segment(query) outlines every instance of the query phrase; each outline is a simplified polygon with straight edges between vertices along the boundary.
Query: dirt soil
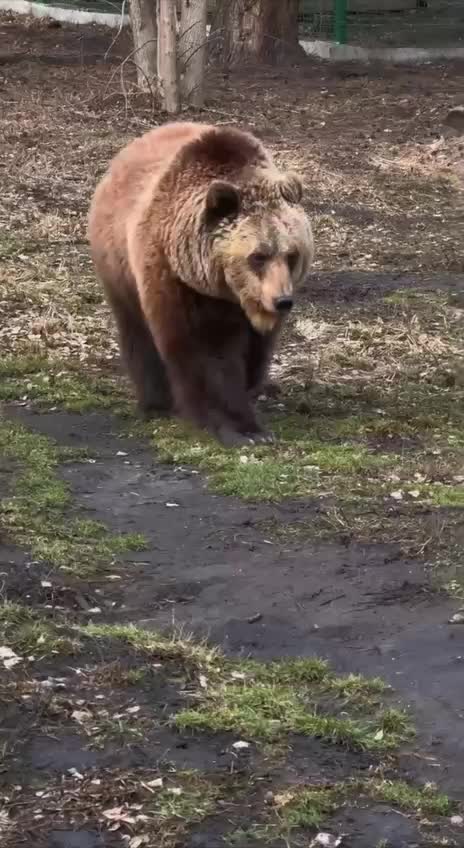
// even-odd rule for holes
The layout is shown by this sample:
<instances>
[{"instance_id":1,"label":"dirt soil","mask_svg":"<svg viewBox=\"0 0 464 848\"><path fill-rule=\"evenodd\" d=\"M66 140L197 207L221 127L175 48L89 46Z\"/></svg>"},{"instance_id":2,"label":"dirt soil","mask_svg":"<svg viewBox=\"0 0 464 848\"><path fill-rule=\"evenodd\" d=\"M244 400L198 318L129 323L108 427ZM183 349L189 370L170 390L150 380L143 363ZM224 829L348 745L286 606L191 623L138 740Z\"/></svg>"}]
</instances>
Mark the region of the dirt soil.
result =
<instances>
[{"instance_id":1,"label":"dirt soil","mask_svg":"<svg viewBox=\"0 0 464 848\"><path fill-rule=\"evenodd\" d=\"M278 786L337 783L377 772L427 788L436 784L462 809L464 778L464 626L448 623L463 601L438 588L423 557L407 554L395 539L319 537L270 533L264 528L317 524L322 499L296 497L274 503L248 502L216 493L193 465L160 463L147 439L127 435L127 424L110 411L68 412L57 403L33 404L28 383L4 405L4 418L73 448L85 448L93 460L61 463L58 476L70 485L74 510L83 518L100 521L116 533L143 533L147 549L122 555L101 578L87 580L37 561L0 523L1 599L35 609L52 621L130 623L152 632L183 629L222 647L227 656L263 659L318 656L330 660L337 672L383 678L394 687L394 702L411 710L418 736L394 761L315 739L292 738L291 751L278 765L253 743L244 755L233 750L234 734L178 732L161 721L186 699L170 673L162 671L153 686L138 695L137 709L155 711L160 720L135 739L114 741L110 733L94 746L75 712L100 704L121 716L134 704L121 683L99 690L89 669L103 660L98 649L83 658L50 653L21 676L0 680L0 840L6 848L154 848L157 842L138 841L135 820L140 789L160 774L177 793L176 775L195 770L208 776L222 800L209 816L196 810L186 830L173 830L158 844L188 848L254 847L260 843L246 830ZM301 296L301 310L315 331L302 321L288 336L274 368L289 396L315 371L324 391L348 383L365 386L363 368L388 393L406 373L399 352L405 346L431 379L462 354L462 339L454 329L462 319L464 296L462 220L462 141L441 136L442 120L462 96L462 65L399 68L326 65L308 61L300 70L210 74L208 104L200 119L251 127L270 145L279 160L303 172L318 245L317 265ZM0 18L0 32L7 47L0 55L2 122L0 232L0 295L2 356L46 355L60 365L119 373L114 333L106 308L95 286L84 239L86 211L91 190L112 154L130 137L165 119L153 101L134 92L133 71L123 63L130 50L124 34L103 60L115 34L98 28L54 27L5 15ZM340 805L320 829L343 837L341 842L312 843L317 826L301 841L273 839L271 846L323 844L345 848L410 848L429 845L464 846L463 817L435 820L407 815L388 802ZM395 299L418 291L440 299L421 325L405 319L401 304L388 327L388 341L341 361L340 352L355 344L350 321L380 326ZM15 487L16 464L0 458L0 498L7 498ZM405 461L422 434L396 437ZM457 365L446 391L456 391L456 406L463 402ZM320 363L314 350L323 343L331 350ZM104 659L125 668L125 652ZM128 798L132 799L131 818L120 813ZM95 810L114 811L104 822ZM52 690L46 698L36 695L41 686Z\"/></svg>"},{"instance_id":2,"label":"dirt soil","mask_svg":"<svg viewBox=\"0 0 464 848\"><path fill-rule=\"evenodd\" d=\"M85 417L54 413L31 413L12 408L9 412L40 432L69 446L85 445L98 460L92 465L69 465L64 472L86 516L100 520L120 531L142 531L150 541L150 548L135 557L132 553L124 584L103 592L109 601L116 603L111 617L163 629L175 624L204 636L231 652L269 659L281 656L317 655L331 659L340 671L385 677L420 718L426 746L431 747L443 770L439 782L449 790L458 789L463 772L464 742L462 735L462 677L464 658L464 628L450 628L448 621L457 604L429 591L421 563L403 559L389 545L269 544L258 529L261 522L271 519L285 525L303 513L309 521L313 507L301 502L277 506L251 505L209 494L198 475L155 465L152 453L139 443L121 437L116 422L99 413Z\"/></svg>"},{"instance_id":3,"label":"dirt soil","mask_svg":"<svg viewBox=\"0 0 464 848\"><path fill-rule=\"evenodd\" d=\"M412 710L419 733L419 752L404 750L395 774L424 785L438 783L451 797L461 801L464 759L462 697L464 630L448 625L457 603L431 591L421 562L401 558L393 545L268 542L259 526L270 519L283 525L303 516L310 521L315 507L301 502L278 505L252 505L210 494L198 474L157 464L149 447L122 434L120 422L103 414L38 413L13 405L6 410L9 417L72 448L86 446L96 462L68 464L60 472L70 484L81 515L101 521L119 532L142 531L148 540L147 550L124 557L117 582L65 580L47 567L42 569L9 544L0 545L3 594L11 601L27 599L37 609L64 610L77 620L94 618L87 610L99 607L106 622L129 622L153 630L185 629L222 647L227 654L265 659L316 655L331 660L338 672L380 676L393 685L396 698ZM27 804L27 788L48 785L58 776L131 770L138 774L168 763L171 770L197 769L219 778L233 770L264 780L267 788L282 783L341 781L372 768L370 757L295 738L288 764L275 772L256 752L237 765L229 736L193 737L158 726L144 741L95 750L75 731L68 717L45 727L38 721L31 729L28 710L16 702L3 715L3 738L14 745L15 756L7 762L1 779L7 791L13 782L22 784ZM337 814L328 825L332 832L344 834L343 846L362 848L383 844L396 847L428 844L409 817L381 804ZM85 848L122 845L120 838L84 828L63 830L66 808L54 829L34 835L29 826L15 836L15 845ZM186 848L220 848L233 823L246 822L260 798L250 799L247 808L223 821L214 819L194 828L190 837L178 843ZM66 680L66 698L89 700L85 687L74 689L68 678L77 663L47 661L38 670L38 680ZM165 682L149 693L149 707L172 711L180 702L177 690ZM110 694L112 709L128 705L127 695L114 688ZM44 577L53 582L53 594L40 588ZM432 831L438 840L445 837L443 825ZM452 845L464 844L454 832ZM50 807L45 818L54 818Z\"/></svg>"}]
</instances>

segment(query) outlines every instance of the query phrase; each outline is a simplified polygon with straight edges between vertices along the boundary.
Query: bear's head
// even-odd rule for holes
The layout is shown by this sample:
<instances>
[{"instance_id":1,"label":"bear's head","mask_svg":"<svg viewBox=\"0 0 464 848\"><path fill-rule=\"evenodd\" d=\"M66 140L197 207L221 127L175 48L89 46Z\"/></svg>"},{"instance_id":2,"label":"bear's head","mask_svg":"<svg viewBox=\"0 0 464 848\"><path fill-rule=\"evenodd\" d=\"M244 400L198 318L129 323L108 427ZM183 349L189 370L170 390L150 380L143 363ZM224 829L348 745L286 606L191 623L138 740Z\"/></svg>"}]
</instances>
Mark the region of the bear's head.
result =
<instances>
[{"instance_id":1,"label":"bear's head","mask_svg":"<svg viewBox=\"0 0 464 848\"><path fill-rule=\"evenodd\" d=\"M238 302L254 328L261 333L271 332L291 309L296 290L307 274L314 252L311 227L302 205L303 185L296 174L279 172L271 155L256 137L235 128L200 126L194 138L182 146L158 183L158 202L168 226L164 240L166 254L173 270L180 280L204 294Z\"/></svg>"},{"instance_id":2,"label":"bear's head","mask_svg":"<svg viewBox=\"0 0 464 848\"><path fill-rule=\"evenodd\" d=\"M292 307L296 289L306 276L312 261L314 252L311 226L302 206L302 184L298 176L290 173L283 174L271 168L263 171L259 176L250 174L250 182L235 184L229 181L213 180L207 190L205 204L206 227L210 234L209 263L215 277L225 285L233 299L237 299L253 327L260 333L270 333Z\"/></svg>"}]
</instances>

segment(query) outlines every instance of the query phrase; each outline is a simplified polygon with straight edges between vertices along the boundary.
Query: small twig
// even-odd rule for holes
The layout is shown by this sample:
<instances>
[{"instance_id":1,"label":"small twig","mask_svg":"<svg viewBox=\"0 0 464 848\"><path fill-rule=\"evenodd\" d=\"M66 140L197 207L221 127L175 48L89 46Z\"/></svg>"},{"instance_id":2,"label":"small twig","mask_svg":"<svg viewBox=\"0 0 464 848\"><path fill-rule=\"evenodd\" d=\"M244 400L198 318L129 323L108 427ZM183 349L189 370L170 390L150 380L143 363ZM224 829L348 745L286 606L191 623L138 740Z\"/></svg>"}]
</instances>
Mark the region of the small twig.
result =
<instances>
[{"instance_id":1,"label":"small twig","mask_svg":"<svg viewBox=\"0 0 464 848\"><path fill-rule=\"evenodd\" d=\"M106 61L112 49L119 37L121 33L124 26L124 20L125 12L126 0L123 0L120 19L120 24L118 30L111 43L104 55L104 61Z\"/></svg>"},{"instance_id":2,"label":"small twig","mask_svg":"<svg viewBox=\"0 0 464 848\"><path fill-rule=\"evenodd\" d=\"M136 63L133 58L137 53L149 44L156 43L156 40L152 39L148 39L147 41L132 50L122 61L116 68L111 75L105 88L105 92L110 84L113 80L117 72L128 62L132 60L135 67L138 67Z\"/></svg>"}]
</instances>

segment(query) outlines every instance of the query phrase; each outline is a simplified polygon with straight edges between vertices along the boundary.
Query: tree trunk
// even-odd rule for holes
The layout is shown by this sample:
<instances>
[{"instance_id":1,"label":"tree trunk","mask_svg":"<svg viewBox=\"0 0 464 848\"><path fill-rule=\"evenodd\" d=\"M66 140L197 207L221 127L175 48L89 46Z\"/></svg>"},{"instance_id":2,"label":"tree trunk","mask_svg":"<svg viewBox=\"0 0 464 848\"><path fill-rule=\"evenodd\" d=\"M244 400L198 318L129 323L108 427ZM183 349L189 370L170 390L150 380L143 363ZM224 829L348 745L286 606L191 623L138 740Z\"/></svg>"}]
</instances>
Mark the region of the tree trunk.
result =
<instances>
[{"instance_id":1,"label":"tree trunk","mask_svg":"<svg viewBox=\"0 0 464 848\"><path fill-rule=\"evenodd\" d=\"M281 60L301 58L304 53L299 43L298 32L298 18L299 0L222 0L221 23L224 35L224 60L228 65L245 59L275 64Z\"/></svg>"},{"instance_id":2,"label":"tree trunk","mask_svg":"<svg viewBox=\"0 0 464 848\"><path fill-rule=\"evenodd\" d=\"M134 47L133 60L137 68L137 84L144 91L152 91L156 88L157 68L157 33L156 0L130 0L129 8Z\"/></svg>"},{"instance_id":3,"label":"tree trunk","mask_svg":"<svg viewBox=\"0 0 464 848\"><path fill-rule=\"evenodd\" d=\"M181 93L183 102L188 103L196 107L202 107L204 100L204 78L206 57L207 17L207 0L182 0L181 9L181 20L179 44L179 57L181 84Z\"/></svg>"},{"instance_id":4,"label":"tree trunk","mask_svg":"<svg viewBox=\"0 0 464 848\"><path fill-rule=\"evenodd\" d=\"M176 10L175 3L170 0L158 0L158 78L164 109L171 114L177 114L180 108L177 69L176 30Z\"/></svg>"}]
</instances>

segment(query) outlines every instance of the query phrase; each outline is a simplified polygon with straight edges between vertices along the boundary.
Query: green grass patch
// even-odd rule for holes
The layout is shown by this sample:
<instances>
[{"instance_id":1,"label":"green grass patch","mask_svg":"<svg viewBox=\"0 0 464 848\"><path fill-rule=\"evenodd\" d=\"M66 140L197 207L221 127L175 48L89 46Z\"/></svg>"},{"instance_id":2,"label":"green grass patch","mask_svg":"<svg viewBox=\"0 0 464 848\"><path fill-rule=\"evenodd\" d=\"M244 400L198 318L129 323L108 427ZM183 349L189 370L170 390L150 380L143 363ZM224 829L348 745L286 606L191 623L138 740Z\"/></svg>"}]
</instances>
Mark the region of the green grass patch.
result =
<instances>
[{"instance_id":1,"label":"green grass patch","mask_svg":"<svg viewBox=\"0 0 464 848\"><path fill-rule=\"evenodd\" d=\"M288 836L292 830L303 828L315 828L320 826L322 822L334 808L334 794L332 790L321 788L306 788L301 791L287 803L283 803L280 810L280 829L282 836L285 832Z\"/></svg>"},{"instance_id":2,"label":"green grass patch","mask_svg":"<svg viewBox=\"0 0 464 848\"><path fill-rule=\"evenodd\" d=\"M435 505L443 507L464 507L464 485L455 486L449 485L431 485L424 488L423 493L424 499L428 500Z\"/></svg>"},{"instance_id":3,"label":"green grass patch","mask_svg":"<svg viewBox=\"0 0 464 848\"><path fill-rule=\"evenodd\" d=\"M57 468L61 460L69 459L69 451L65 451L44 436L34 433L15 423L0 418L0 452L14 462L16 469L13 494L0 502L0 525L16 543L30 550L34 558L82 576L88 576L110 563L119 555L129 551L142 550L146 545L145 539L139 534L113 534L102 524L98 522L68 517L68 511L72 504L70 489L57 475Z\"/></svg>"},{"instance_id":4,"label":"green grass patch","mask_svg":"<svg viewBox=\"0 0 464 848\"><path fill-rule=\"evenodd\" d=\"M433 786L418 787L400 780L375 780L360 785L373 800L384 802L410 813L415 813L421 816L447 816L451 814L454 806L449 797L441 793Z\"/></svg>"},{"instance_id":5,"label":"green grass patch","mask_svg":"<svg viewBox=\"0 0 464 848\"><path fill-rule=\"evenodd\" d=\"M213 440L197 433L175 421L157 422L151 432L157 454L162 461L194 465L207 472L213 489L227 495L235 495L247 500L280 500L285 497L315 495L326 489L328 482L332 491L344 493L347 479L353 486L358 480L361 485L369 474L377 474L394 466L399 461L393 454L377 454L365 445L347 442L340 443L321 436L321 421L314 422L306 416L297 413L287 416L275 415L269 423L276 436L276 445L237 449L224 449ZM145 426L145 432L151 431Z\"/></svg>"},{"instance_id":6,"label":"green grass patch","mask_svg":"<svg viewBox=\"0 0 464 848\"><path fill-rule=\"evenodd\" d=\"M359 703L355 718L326 714L320 709L317 699L321 697L321 693L305 689L254 682L242 683L232 682L212 687L198 706L183 710L174 717L174 723L180 729L217 732L230 731L252 740L277 741L292 734L314 737L333 744L345 745L358 750L387 750L397 746L412 734L412 729L406 716L399 712L394 715L389 710L374 709L371 716L359 717Z\"/></svg>"},{"instance_id":7,"label":"green grass patch","mask_svg":"<svg viewBox=\"0 0 464 848\"><path fill-rule=\"evenodd\" d=\"M326 393L318 401L316 391L308 396L309 415L294 410L303 404L298 391L287 399L288 413L273 413L267 423L277 438L274 445L225 450L213 440L176 421L163 419L140 429L151 437L158 457L170 463L191 465L207 472L210 485L215 491L253 501L278 501L290 497L317 497L330 495L342 502L350 501L370 502L378 496L386 497L399 486L391 482L396 476L406 488L415 491L418 487L415 476L421 473L425 466L440 480L449 480L463 468L464 416L455 395L447 401L442 394L434 398L431 409L424 407L423 396L400 398L398 392L390 408L380 409L373 415L371 400L363 413L329 409ZM461 505L459 486L445 482L431 490L436 503L442 505ZM363 398L357 397L358 410ZM429 494L424 487L424 499Z\"/></svg>"},{"instance_id":8,"label":"green grass patch","mask_svg":"<svg viewBox=\"0 0 464 848\"><path fill-rule=\"evenodd\" d=\"M292 659L263 663L249 660L237 661L226 658L218 651L183 634L166 636L131 625L96 624L91 623L79 629L80 638L100 641L99 652L109 650L114 653L117 642L143 660L152 659L174 664L177 672L185 669L198 686L193 705L172 716L172 723L180 729L217 732L229 731L262 743L284 740L293 733L311 736L359 749L380 750L392 749L414 733L404 712L384 706L382 699L389 687L377 678L371 680L353 675L337 677L326 662L317 658ZM143 672L136 670L135 683Z\"/></svg>"},{"instance_id":9,"label":"green grass patch","mask_svg":"<svg viewBox=\"0 0 464 848\"><path fill-rule=\"evenodd\" d=\"M124 668L121 663L120 658L114 662L102 665L99 665L94 671L92 677L94 683L99 686L109 686L113 688L119 688L132 687L144 690L148 690L153 683L156 684L159 679L158 669L154 668L148 661L145 665Z\"/></svg>"},{"instance_id":10,"label":"green grass patch","mask_svg":"<svg viewBox=\"0 0 464 848\"><path fill-rule=\"evenodd\" d=\"M413 733L408 717L400 711L383 707L379 699L387 687L376 679L371 681L352 676L345 679L336 677L326 665L317 660L301 660L258 665L245 662L232 666L226 663L220 675L210 681L199 702L177 714L173 720L177 728L217 732L227 731L258 741L279 741L292 734L299 734L358 749L381 750L394 748ZM353 715L347 714L350 708Z\"/></svg>"},{"instance_id":11,"label":"green grass patch","mask_svg":"<svg viewBox=\"0 0 464 848\"><path fill-rule=\"evenodd\" d=\"M97 409L111 409L115 414L127 415L131 409L127 394L121 387L121 380L107 378L97 374L83 374L76 364L69 362L65 364L39 356L6 356L0 363L0 400L13 401L25 398L40 404L52 404L71 412L84 412Z\"/></svg>"},{"instance_id":12,"label":"green grass patch","mask_svg":"<svg viewBox=\"0 0 464 848\"><path fill-rule=\"evenodd\" d=\"M81 635L89 639L102 641L109 646L119 642L139 655L179 663L199 669L203 668L213 670L220 653L216 649L208 647L207 643L195 641L193 637L182 633L165 636L152 631L143 629L132 624L98 624L90 623L80 628Z\"/></svg>"},{"instance_id":13,"label":"green grass patch","mask_svg":"<svg viewBox=\"0 0 464 848\"><path fill-rule=\"evenodd\" d=\"M376 803L385 803L410 815L419 818L426 816L436 818L450 815L454 806L447 796L440 793L433 786L418 787L403 781L376 779L370 780L349 780L329 786L303 786L291 787L276 794L272 809L264 813L262 821L248 828L234 831L227 837L227 844L234 846L246 845L248 841L258 841L266 844L281 839L286 846L307 844L302 832L320 829L341 805L366 806L367 799Z\"/></svg>"},{"instance_id":14,"label":"green grass patch","mask_svg":"<svg viewBox=\"0 0 464 848\"><path fill-rule=\"evenodd\" d=\"M327 661L317 658L297 658L263 663L248 661L243 666L246 671L246 675L257 682L274 686L320 686L321 691L351 702L362 703L367 701L376 702L390 687L379 678L366 678L359 675L350 674L345 677L338 677L334 675Z\"/></svg>"},{"instance_id":15,"label":"green grass patch","mask_svg":"<svg viewBox=\"0 0 464 848\"><path fill-rule=\"evenodd\" d=\"M219 794L219 788L195 772L181 772L176 775L175 781L177 786L169 787L154 797L152 810L162 823L173 822L182 822L186 825L192 825L201 821L215 811L215 802ZM175 788L182 789L181 793L171 792Z\"/></svg>"},{"instance_id":16,"label":"green grass patch","mask_svg":"<svg viewBox=\"0 0 464 848\"><path fill-rule=\"evenodd\" d=\"M75 653L78 649L78 640L70 635L66 628L61 627L41 616L34 611L20 604L9 602L5 602L0 605L0 643L9 647L22 656L47 656L51 654L62 654Z\"/></svg>"},{"instance_id":17,"label":"green grass patch","mask_svg":"<svg viewBox=\"0 0 464 848\"><path fill-rule=\"evenodd\" d=\"M337 794L332 788L317 787L305 787L294 793L290 791L276 798L276 808L273 815L274 820L267 824L256 827L254 835L258 840L268 842L279 838L287 846L295 844L292 838L295 832L308 830L313 831L321 827L324 821L335 811L337 804Z\"/></svg>"}]
</instances>

